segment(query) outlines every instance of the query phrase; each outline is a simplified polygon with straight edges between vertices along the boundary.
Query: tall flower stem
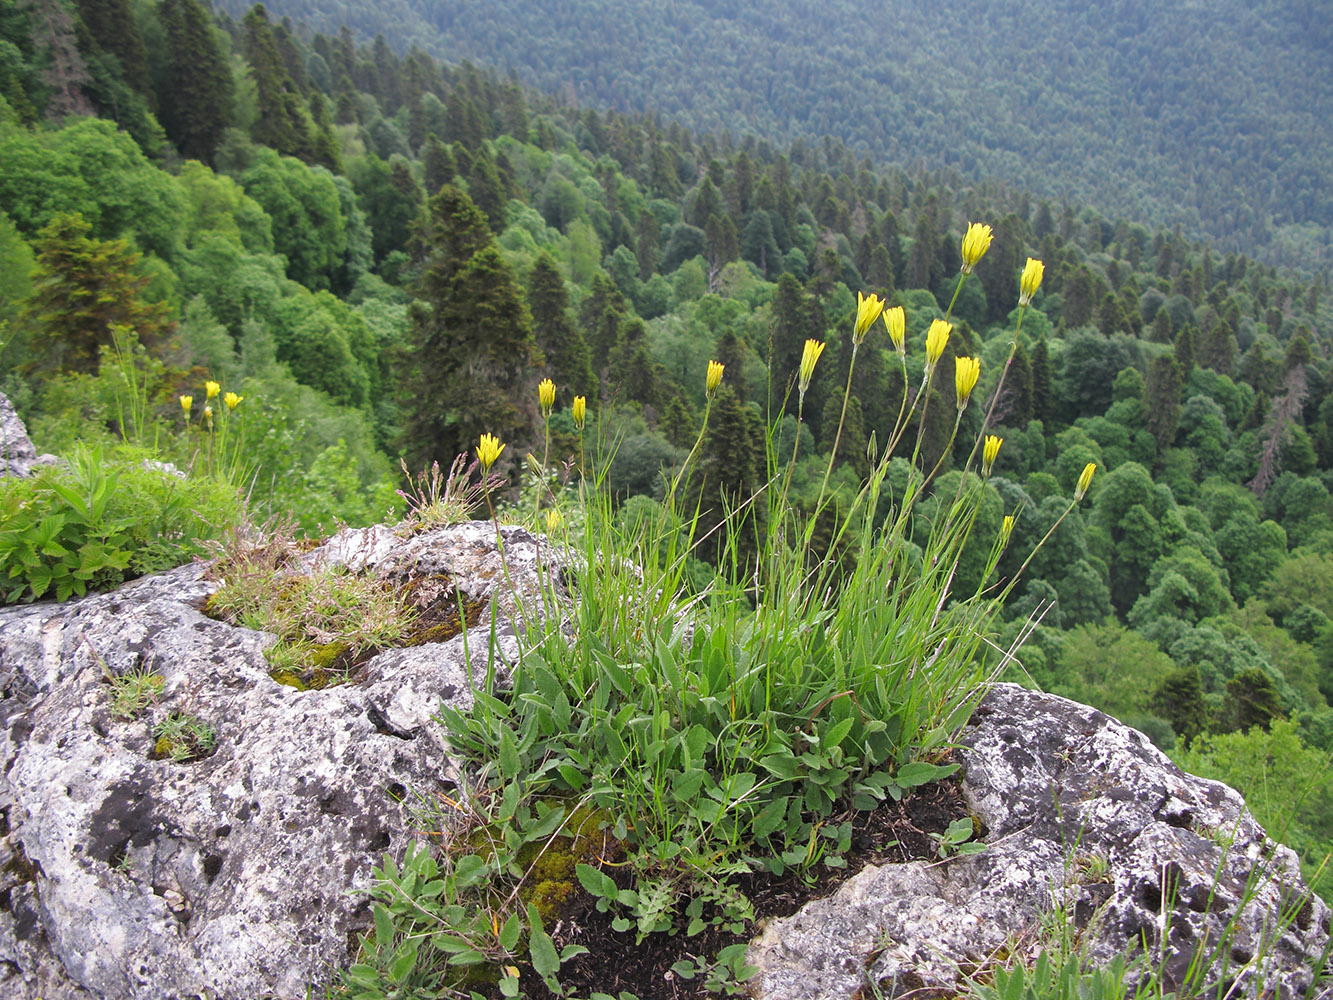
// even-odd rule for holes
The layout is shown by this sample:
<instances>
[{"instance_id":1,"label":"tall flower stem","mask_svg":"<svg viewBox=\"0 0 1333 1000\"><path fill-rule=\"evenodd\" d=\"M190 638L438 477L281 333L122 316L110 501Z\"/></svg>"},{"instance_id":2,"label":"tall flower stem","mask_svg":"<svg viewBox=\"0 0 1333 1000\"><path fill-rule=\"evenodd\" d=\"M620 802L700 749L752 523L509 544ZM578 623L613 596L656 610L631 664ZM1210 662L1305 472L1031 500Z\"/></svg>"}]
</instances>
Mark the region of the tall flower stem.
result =
<instances>
[{"instance_id":1,"label":"tall flower stem","mask_svg":"<svg viewBox=\"0 0 1333 1000\"><path fill-rule=\"evenodd\" d=\"M817 511L822 504L838 449L844 425L850 397L850 392L855 362L859 344L854 341L852 347L852 354L849 365L849 369L839 423L829 460L823 479L816 508Z\"/></svg>"},{"instance_id":2,"label":"tall flower stem","mask_svg":"<svg viewBox=\"0 0 1333 1000\"><path fill-rule=\"evenodd\" d=\"M665 507L669 510L673 510L675 497L678 488L691 464L699 451L706 434L711 407L712 397L707 397L705 403L705 409L700 429L695 441L685 460L673 481L666 499Z\"/></svg>"}]
</instances>

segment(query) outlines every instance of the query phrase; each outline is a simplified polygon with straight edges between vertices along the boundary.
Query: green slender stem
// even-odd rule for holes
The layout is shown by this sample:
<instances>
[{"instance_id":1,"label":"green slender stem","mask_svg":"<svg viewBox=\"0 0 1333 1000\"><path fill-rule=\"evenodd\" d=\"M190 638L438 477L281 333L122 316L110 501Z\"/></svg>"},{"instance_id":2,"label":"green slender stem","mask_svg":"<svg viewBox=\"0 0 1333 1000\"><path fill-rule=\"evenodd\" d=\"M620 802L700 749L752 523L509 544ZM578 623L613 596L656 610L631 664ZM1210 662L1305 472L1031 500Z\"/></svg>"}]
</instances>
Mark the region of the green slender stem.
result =
<instances>
[{"instance_id":1,"label":"green slender stem","mask_svg":"<svg viewBox=\"0 0 1333 1000\"><path fill-rule=\"evenodd\" d=\"M820 490L819 499L816 505L817 512L822 504L840 442L850 397L850 391L856 356L859 344L853 340L853 349L851 357L838 429Z\"/></svg>"},{"instance_id":2,"label":"green slender stem","mask_svg":"<svg viewBox=\"0 0 1333 1000\"><path fill-rule=\"evenodd\" d=\"M712 399L706 398L705 410L700 430L692 447L681 468L674 479L667 497L665 506L670 510L674 508L674 500L678 487L700 448L706 434Z\"/></svg>"},{"instance_id":3,"label":"green slender stem","mask_svg":"<svg viewBox=\"0 0 1333 1000\"><path fill-rule=\"evenodd\" d=\"M1052 536L1055 531L1071 511L1078 505L1079 501L1075 499L1070 502L1066 509L1046 533L1038 544L1034 547L1009 583L996 600L1002 602L1012 590L1037 553Z\"/></svg>"},{"instance_id":4,"label":"green slender stem","mask_svg":"<svg viewBox=\"0 0 1333 1000\"><path fill-rule=\"evenodd\" d=\"M949 440L941 454L940 458L922 483L922 488L925 488L942 466L946 456L950 453L953 443L956 438L960 423L963 410L959 409L957 413L954 426Z\"/></svg>"},{"instance_id":5,"label":"green slender stem","mask_svg":"<svg viewBox=\"0 0 1333 1000\"><path fill-rule=\"evenodd\" d=\"M991 396L987 412L966 463L965 468L970 467L989 427L1017 348L1019 335L1027 307L1020 308L1020 315L1017 322L1010 350L1000 377Z\"/></svg>"},{"instance_id":6,"label":"green slender stem","mask_svg":"<svg viewBox=\"0 0 1333 1000\"><path fill-rule=\"evenodd\" d=\"M918 397L921 402L921 409L919 419L918 431L911 460L911 464L915 467L919 454L924 432L926 417L929 401L929 392L933 379L933 365L924 378L922 390Z\"/></svg>"},{"instance_id":7,"label":"green slender stem","mask_svg":"<svg viewBox=\"0 0 1333 1000\"><path fill-rule=\"evenodd\" d=\"M546 472L549 455L550 440L549 419L549 412L545 412L544 417L544 452L540 469L534 514L534 530L537 526L537 517L540 512L543 492L546 486L547 479Z\"/></svg>"},{"instance_id":8,"label":"green slender stem","mask_svg":"<svg viewBox=\"0 0 1333 1000\"><path fill-rule=\"evenodd\" d=\"M798 453L800 437L800 429L803 418L803 409L804 391L799 394L798 405L798 413L792 457L787 472L779 502L778 510L780 514L785 509L791 480Z\"/></svg>"}]
</instances>

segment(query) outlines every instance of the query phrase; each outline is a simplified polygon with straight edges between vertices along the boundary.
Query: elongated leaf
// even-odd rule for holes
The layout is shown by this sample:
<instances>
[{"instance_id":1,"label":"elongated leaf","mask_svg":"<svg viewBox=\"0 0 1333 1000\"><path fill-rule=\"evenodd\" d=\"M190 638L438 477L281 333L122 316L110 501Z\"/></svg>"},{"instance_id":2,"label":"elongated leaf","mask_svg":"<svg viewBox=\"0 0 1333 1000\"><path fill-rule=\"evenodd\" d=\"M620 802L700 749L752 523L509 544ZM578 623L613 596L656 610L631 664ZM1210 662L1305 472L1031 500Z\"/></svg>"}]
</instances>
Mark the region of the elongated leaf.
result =
<instances>
[{"instance_id":1,"label":"elongated leaf","mask_svg":"<svg viewBox=\"0 0 1333 1000\"><path fill-rule=\"evenodd\" d=\"M552 940L545 930L540 916L535 905L529 902L527 909L529 920L529 953L534 971L544 978L555 975L559 971L560 959Z\"/></svg>"},{"instance_id":2,"label":"elongated leaf","mask_svg":"<svg viewBox=\"0 0 1333 1000\"><path fill-rule=\"evenodd\" d=\"M958 764L936 765L925 762L912 762L901 767L895 777L896 783L903 788L915 787L950 776L958 770Z\"/></svg>"}]
</instances>

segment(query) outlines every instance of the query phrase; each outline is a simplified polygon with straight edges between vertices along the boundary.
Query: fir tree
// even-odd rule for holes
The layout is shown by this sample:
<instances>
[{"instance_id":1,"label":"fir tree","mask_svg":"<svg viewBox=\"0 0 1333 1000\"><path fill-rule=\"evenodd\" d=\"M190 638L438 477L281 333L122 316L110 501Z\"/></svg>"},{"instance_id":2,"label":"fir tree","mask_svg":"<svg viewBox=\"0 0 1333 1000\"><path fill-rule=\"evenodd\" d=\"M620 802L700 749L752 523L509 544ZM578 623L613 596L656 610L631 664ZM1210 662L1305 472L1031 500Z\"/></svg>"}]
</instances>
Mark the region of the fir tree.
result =
<instances>
[{"instance_id":1,"label":"fir tree","mask_svg":"<svg viewBox=\"0 0 1333 1000\"><path fill-rule=\"evenodd\" d=\"M33 243L37 266L26 308L25 325L38 335L38 352L44 355L44 364L63 370L93 372L98 369L100 348L112 343L112 325L126 326L136 332L141 343L152 345L171 329L166 303L145 301L144 294L151 278L140 271L141 254L132 250L126 240L102 241L90 238L91 226L78 214L58 214L38 234Z\"/></svg>"},{"instance_id":2,"label":"fir tree","mask_svg":"<svg viewBox=\"0 0 1333 1000\"><path fill-rule=\"evenodd\" d=\"M1031 360L1032 384L1032 417L1043 422L1048 422L1053 414L1052 375L1046 338L1043 334L1034 348Z\"/></svg>"},{"instance_id":3,"label":"fir tree","mask_svg":"<svg viewBox=\"0 0 1333 1000\"><path fill-rule=\"evenodd\" d=\"M252 139L288 155L298 156L308 152L310 145L306 124L299 112L299 104L294 85L281 58L264 4L257 4L244 16L242 45L250 65L257 92L258 115L252 129Z\"/></svg>"},{"instance_id":4,"label":"fir tree","mask_svg":"<svg viewBox=\"0 0 1333 1000\"><path fill-rule=\"evenodd\" d=\"M1148 406L1146 418L1147 430L1156 438L1159 454L1171 447L1174 443L1180 420L1180 406L1183 384L1180 367L1174 358L1168 355L1163 355L1154 359L1148 373L1145 394Z\"/></svg>"},{"instance_id":5,"label":"fir tree","mask_svg":"<svg viewBox=\"0 0 1333 1000\"><path fill-rule=\"evenodd\" d=\"M233 81L230 68L223 56L210 16L197 0L163 0L157 11L166 37L167 59L160 102L164 129L183 156L212 164L217 147L232 118Z\"/></svg>"},{"instance_id":6,"label":"fir tree","mask_svg":"<svg viewBox=\"0 0 1333 1000\"><path fill-rule=\"evenodd\" d=\"M571 395L584 395L594 407L599 397L597 379L593 371L590 352L582 333L569 316L568 296L563 277L554 258L544 250L536 259L528 283L528 300L533 318L533 330L537 345L545 356L548 372L558 385L568 388Z\"/></svg>"},{"instance_id":7,"label":"fir tree","mask_svg":"<svg viewBox=\"0 0 1333 1000\"><path fill-rule=\"evenodd\" d=\"M1201 681L1197 666L1193 664L1185 664L1163 679L1152 695L1150 706L1153 712L1166 719L1176 733L1186 744L1206 729L1208 722Z\"/></svg>"},{"instance_id":8,"label":"fir tree","mask_svg":"<svg viewBox=\"0 0 1333 1000\"><path fill-rule=\"evenodd\" d=\"M509 268L496 245L482 213L461 190L447 184L430 203L422 237L426 252L412 313L411 352L406 357L402 381L406 419L405 449L417 465L437 460L444 464L474 446L481 433L490 433L518 445L513 453L518 454L534 420L532 398L539 356L531 331L531 319Z\"/></svg>"}]
</instances>

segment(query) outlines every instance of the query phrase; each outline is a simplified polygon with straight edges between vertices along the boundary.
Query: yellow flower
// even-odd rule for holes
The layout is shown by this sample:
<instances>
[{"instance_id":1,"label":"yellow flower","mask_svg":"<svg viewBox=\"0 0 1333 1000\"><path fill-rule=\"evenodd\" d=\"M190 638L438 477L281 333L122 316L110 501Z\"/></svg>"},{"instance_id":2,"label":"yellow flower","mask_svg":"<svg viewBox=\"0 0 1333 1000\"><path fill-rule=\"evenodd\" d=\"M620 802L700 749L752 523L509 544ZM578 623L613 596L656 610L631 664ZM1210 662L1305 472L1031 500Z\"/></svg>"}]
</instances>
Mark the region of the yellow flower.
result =
<instances>
[{"instance_id":1,"label":"yellow flower","mask_svg":"<svg viewBox=\"0 0 1333 1000\"><path fill-rule=\"evenodd\" d=\"M552 380L548 378L540 382L538 387L540 407L544 417L549 417L550 412L554 404L556 388Z\"/></svg>"},{"instance_id":2,"label":"yellow flower","mask_svg":"<svg viewBox=\"0 0 1333 1000\"><path fill-rule=\"evenodd\" d=\"M975 265L986 253L992 241L993 236L991 226L974 223L970 223L961 244L962 266L963 273L971 273Z\"/></svg>"},{"instance_id":3,"label":"yellow flower","mask_svg":"<svg viewBox=\"0 0 1333 1000\"><path fill-rule=\"evenodd\" d=\"M1040 287L1044 274L1044 262L1029 257L1026 261L1020 281L1020 294L1019 305L1024 306L1028 305Z\"/></svg>"},{"instance_id":4,"label":"yellow flower","mask_svg":"<svg viewBox=\"0 0 1333 1000\"><path fill-rule=\"evenodd\" d=\"M229 391L224 395L224 401L229 411L233 411L243 400L244 397Z\"/></svg>"},{"instance_id":5,"label":"yellow flower","mask_svg":"<svg viewBox=\"0 0 1333 1000\"><path fill-rule=\"evenodd\" d=\"M1003 519L1001 533L1001 546L1007 545L1010 536L1016 519L1011 515L1006 515Z\"/></svg>"},{"instance_id":6,"label":"yellow flower","mask_svg":"<svg viewBox=\"0 0 1333 1000\"><path fill-rule=\"evenodd\" d=\"M547 529L548 533L554 533L560 525L561 519L561 515L557 509L553 508L547 512L546 521Z\"/></svg>"},{"instance_id":7,"label":"yellow flower","mask_svg":"<svg viewBox=\"0 0 1333 1000\"><path fill-rule=\"evenodd\" d=\"M491 467L503 451L506 445L502 444L496 436L489 434L481 434L479 445L476 451L477 457L481 464L483 473L488 473Z\"/></svg>"},{"instance_id":8,"label":"yellow flower","mask_svg":"<svg viewBox=\"0 0 1333 1000\"><path fill-rule=\"evenodd\" d=\"M706 394L709 399L714 398L718 389L724 373L725 366L721 363L711 359L708 364L706 378Z\"/></svg>"},{"instance_id":9,"label":"yellow flower","mask_svg":"<svg viewBox=\"0 0 1333 1000\"><path fill-rule=\"evenodd\" d=\"M804 345L803 353L799 368L799 391L802 397L806 393L813 375L815 365L825 349L826 343L807 338Z\"/></svg>"},{"instance_id":10,"label":"yellow flower","mask_svg":"<svg viewBox=\"0 0 1333 1000\"><path fill-rule=\"evenodd\" d=\"M586 396L576 396L573 401L572 408L572 414L576 429L582 431L584 427L586 414Z\"/></svg>"},{"instance_id":11,"label":"yellow flower","mask_svg":"<svg viewBox=\"0 0 1333 1000\"><path fill-rule=\"evenodd\" d=\"M927 334L926 347L926 366L928 372L932 370L942 355L947 344L952 328L951 324L937 318L932 323Z\"/></svg>"},{"instance_id":12,"label":"yellow flower","mask_svg":"<svg viewBox=\"0 0 1333 1000\"><path fill-rule=\"evenodd\" d=\"M203 412L204 421L207 428L210 432L213 428L213 411L212 407L206 405Z\"/></svg>"},{"instance_id":13,"label":"yellow flower","mask_svg":"<svg viewBox=\"0 0 1333 1000\"><path fill-rule=\"evenodd\" d=\"M179 402L186 420L190 419L193 400L192 395L179 395Z\"/></svg>"},{"instance_id":14,"label":"yellow flower","mask_svg":"<svg viewBox=\"0 0 1333 1000\"><path fill-rule=\"evenodd\" d=\"M866 297L858 290L858 306L853 335L853 342L858 345L862 343L867 332L871 326L884 310L885 302L875 294Z\"/></svg>"},{"instance_id":15,"label":"yellow flower","mask_svg":"<svg viewBox=\"0 0 1333 1000\"><path fill-rule=\"evenodd\" d=\"M1088 463L1080 475L1076 486L1075 495L1075 501L1081 501L1086 494L1091 482L1096 469L1096 463Z\"/></svg>"},{"instance_id":16,"label":"yellow flower","mask_svg":"<svg viewBox=\"0 0 1333 1000\"><path fill-rule=\"evenodd\" d=\"M985 439L983 449L983 475L989 476L1003 442L1001 437L994 435L988 435Z\"/></svg>"},{"instance_id":17,"label":"yellow flower","mask_svg":"<svg viewBox=\"0 0 1333 1000\"><path fill-rule=\"evenodd\" d=\"M905 312L902 306L885 309L882 315L891 340L895 348L900 355L905 354Z\"/></svg>"},{"instance_id":18,"label":"yellow flower","mask_svg":"<svg viewBox=\"0 0 1333 1000\"><path fill-rule=\"evenodd\" d=\"M960 411L966 407L972 392L978 380L980 366L979 359L971 357L956 357L955 362L955 381L957 406Z\"/></svg>"},{"instance_id":19,"label":"yellow flower","mask_svg":"<svg viewBox=\"0 0 1333 1000\"><path fill-rule=\"evenodd\" d=\"M205 385L206 395L206 400L210 400L216 397L220 391L220 384L214 381L206 381Z\"/></svg>"}]
</instances>

